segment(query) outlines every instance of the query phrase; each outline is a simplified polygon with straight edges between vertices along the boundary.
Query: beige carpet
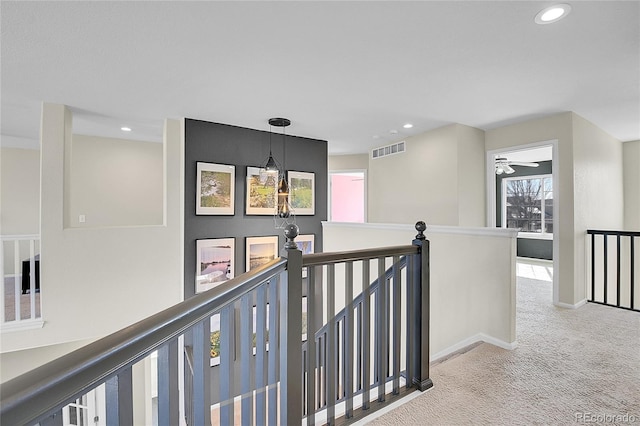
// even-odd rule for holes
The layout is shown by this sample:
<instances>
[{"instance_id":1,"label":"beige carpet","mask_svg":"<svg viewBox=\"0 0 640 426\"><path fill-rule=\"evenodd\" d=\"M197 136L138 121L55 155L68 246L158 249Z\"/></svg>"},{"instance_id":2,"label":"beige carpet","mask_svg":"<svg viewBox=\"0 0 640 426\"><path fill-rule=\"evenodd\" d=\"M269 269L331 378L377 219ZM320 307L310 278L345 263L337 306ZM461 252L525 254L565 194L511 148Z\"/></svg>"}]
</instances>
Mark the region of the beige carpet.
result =
<instances>
[{"instance_id":1,"label":"beige carpet","mask_svg":"<svg viewBox=\"0 0 640 426\"><path fill-rule=\"evenodd\" d=\"M552 286L550 282L518 277L517 324L518 349L509 351L484 343L466 352L434 365L431 371L434 388L373 421L368 425L481 425L485 424L516 425L640 424L640 314L593 304L588 304L576 310L556 308L551 303Z\"/></svg>"}]
</instances>

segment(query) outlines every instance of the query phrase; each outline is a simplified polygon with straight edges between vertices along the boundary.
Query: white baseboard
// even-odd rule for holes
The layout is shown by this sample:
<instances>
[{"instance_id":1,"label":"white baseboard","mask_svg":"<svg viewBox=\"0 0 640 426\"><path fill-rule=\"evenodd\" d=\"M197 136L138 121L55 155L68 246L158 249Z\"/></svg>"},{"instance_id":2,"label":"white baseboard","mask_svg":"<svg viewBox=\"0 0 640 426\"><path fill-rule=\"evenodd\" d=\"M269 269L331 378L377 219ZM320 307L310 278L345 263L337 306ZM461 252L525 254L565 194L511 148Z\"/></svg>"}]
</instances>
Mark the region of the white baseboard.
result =
<instances>
[{"instance_id":1,"label":"white baseboard","mask_svg":"<svg viewBox=\"0 0 640 426\"><path fill-rule=\"evenodd\" d=\"M572 309L577 309L586 304L587 301L588 300L584 299L575 304L569 304L561 302L555 302L554 305L561 308Z\"/></svg>"},{"instance_id":2,"label":"white baseboard","mask_svg":"<svg viewBox=\"0 0 640 426\"><path fill-rule=\"evenodd\" d=\"M430 356L430 361L432 362L447 356L464 348L479 342L485 342L504 349L511 350L515 349L517 346L517 341L509 343L483 333L479 333L453 345Z\"/></svg>"}]
</instances>

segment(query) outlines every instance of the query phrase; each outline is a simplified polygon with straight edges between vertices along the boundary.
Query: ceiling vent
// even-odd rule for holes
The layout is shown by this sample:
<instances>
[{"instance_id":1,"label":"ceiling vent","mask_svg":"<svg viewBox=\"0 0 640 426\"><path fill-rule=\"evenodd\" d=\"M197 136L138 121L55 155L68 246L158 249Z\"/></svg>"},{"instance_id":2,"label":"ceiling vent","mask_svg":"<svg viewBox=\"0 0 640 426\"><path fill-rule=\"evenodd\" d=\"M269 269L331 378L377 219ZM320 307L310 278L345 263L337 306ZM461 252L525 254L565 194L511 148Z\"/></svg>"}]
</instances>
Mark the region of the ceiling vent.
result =
<instances>
[{"instance_id":1,"label":"ceiling vent","mask_svg":"<svg viewBox=\"0 0 640 426\"><path fill-rule=\"evenodd\" d=\"M402 141L391 145L385 146L378 148L372 150L372 158L375 159L390 155L401 153L405 151L405 141Z\"/></svg>"}]
</instances>

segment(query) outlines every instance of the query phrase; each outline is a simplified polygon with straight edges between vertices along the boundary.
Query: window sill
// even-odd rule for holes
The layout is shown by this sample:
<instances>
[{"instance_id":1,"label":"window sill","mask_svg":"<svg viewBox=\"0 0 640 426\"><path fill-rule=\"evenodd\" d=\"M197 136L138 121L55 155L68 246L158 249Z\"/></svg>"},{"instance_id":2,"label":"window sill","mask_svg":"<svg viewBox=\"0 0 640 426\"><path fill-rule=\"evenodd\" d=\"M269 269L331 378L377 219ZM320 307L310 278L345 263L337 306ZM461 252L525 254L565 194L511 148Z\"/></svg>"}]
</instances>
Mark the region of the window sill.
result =
<instances>
[{"instance_id":1,"label":"window sill","mask_svg":"<svg viewBox=\"0 0 640 426\"><path fill-rule=\"evenodd\" d=\"M40 318L36 319L30 320L25 320L5 322L1 324L0 329L1 333L15 332L24 331L28 330L33 329L43 328L45 321Z\"/></svg>"},{"instance_id":2,"label":"window sill","mask_svg":"<svg viewBox=\"0 0 640 426\"><path fill-rule=\"evenodd\" d=\"M552 241L553 239L553 234L544 234L534 233L522 232L518 232L518 238L529 239L543 240L547 240Z\"/></svg>"}]
</instances>

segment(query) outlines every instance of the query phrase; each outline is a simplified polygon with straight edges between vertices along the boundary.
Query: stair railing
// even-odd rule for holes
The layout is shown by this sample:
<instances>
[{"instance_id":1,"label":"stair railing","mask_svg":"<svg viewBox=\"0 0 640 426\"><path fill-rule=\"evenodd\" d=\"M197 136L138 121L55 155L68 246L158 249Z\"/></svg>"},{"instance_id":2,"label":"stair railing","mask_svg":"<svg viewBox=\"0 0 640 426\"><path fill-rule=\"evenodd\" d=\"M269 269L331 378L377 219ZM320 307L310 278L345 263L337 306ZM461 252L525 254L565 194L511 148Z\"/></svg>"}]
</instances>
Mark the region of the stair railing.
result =
<instances>
[{"instance_id":1,"label":"stair railing","mask_svg":"<svg viewBox=\"0 0 640 426\"><path fill-rule=\"evenodd\" d=\"M285 234L288 240L281 257L108 336L0 385L0 419L3 424L60 424L60 418L79 408L77 402L88 393L100 389L96 394L104 395L104 408L93 410L95 422L108 425L131 425L140 423L140 408L133 406L141 387L148 386L136 370L138 363L153 356L156 360L157 421L159 425L199 425L215 423L224 424L306 424L349 422L372 412L413 388L424 390L432 386L429 373L429 243L423 235L426 225L421 221L415 226L419 233L411 245L349 252L302 255L294 242L298 227L286 227ZM354 297L353 265L362 265L362 295ZM344 292L344 308L339 310L335 295ZM336 269L345 270L344 279L336 276ZM302 343L305 318L307 341ZM303 314L303 296L308 303ZM377 277L370 283L370 271Z\"/></svg>"}]
</instances>

